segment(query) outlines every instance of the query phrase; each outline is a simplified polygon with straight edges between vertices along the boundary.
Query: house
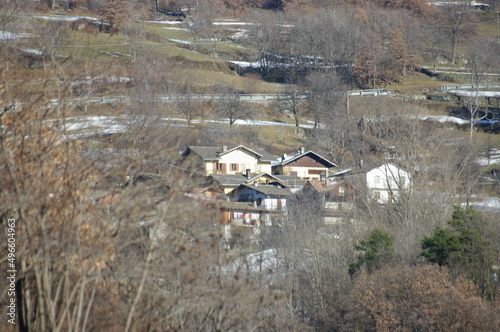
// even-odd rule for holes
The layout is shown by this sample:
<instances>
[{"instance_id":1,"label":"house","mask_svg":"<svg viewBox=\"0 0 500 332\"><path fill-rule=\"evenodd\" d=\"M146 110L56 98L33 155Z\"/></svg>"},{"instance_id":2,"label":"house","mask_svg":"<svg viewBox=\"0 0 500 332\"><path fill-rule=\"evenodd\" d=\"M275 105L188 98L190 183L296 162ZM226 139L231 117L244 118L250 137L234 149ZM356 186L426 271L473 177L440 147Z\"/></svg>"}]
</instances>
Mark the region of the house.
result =
<instances>
[{"instance_id":1,"label":"house","mask_svg":"<svg viewBox=\"0 0 500 332\"><path fill-rule=\"evenodd\" d=\"M238 202L250 202L254 204L254 206L264 208L271 211L281 211L286 212L286 203L288 197L292 196L292 193L290 189L279 185L263 184L256 183L252 184L244 183L230 193L231 200Z\"/></svg>"},{"instance_id":2,"label":"house","mask_svg":"<svg viewBox=\"0 0 500 332\"><path fill-rule=\"evenodd\" d=\"M219 208L221 212L220 224L224 225L245 226L254 226L259 227L263 225L264 215L270 211L262 207L256 207L253 203L243 202L219 201Z\"/></svg>"},{"instance_id":3,"label":"house","mask_svg":"<svg viewBox=\"0 0 500 332\"><path fill-rule=\"evenodd\" d=\"M304 180L296 176L274 175L264 172L257 174L253 174L248 170L243 174L213 174L208 176L206 186L214 189L214 191L228 194L242 184L253 184L257 183L260 184L277 185L289 188L301 188L304 184Z\"/></svg>"},{"instance_id":4,"label":"house","mask_svg":"<svg viewBox=\"0 0 500 332\"><path fill-rule=\"evenodd\" d=\"M408 172L397 166L391 163L383 163L382 165L369 169L366 173L365 177L368 199L378 203L385 204L394 202L401 193L401 191L406 190L410 188L410 176Z\"/></svg>"},{"instance_id":5,"label":"house","mask_svg":"<svg viewBox=\"0 0 500 332\"><path fill-rule=\"evenodd\" d=\"M373 202L381 204L385 204L394 202L403 190L409 189L411 185L411 179L408 172L392 163L388 162L380 164L363 165L359 167L354 167L335 173L327 178L330 183L342 181L348 181L358 193L363 193L364 200L368 203Z\"/></svg>"},{"instance_id":6,"label":"house","mask_svg":"<svg viewBox=\"0 0 500 332\"><path fill-rule=\"evenodd\" d=\"M251 149L242 145L240 145L230 148L226 146L217 147L195 146L189 146L182 154L187 160L199 165L206 176L213 174L226 174L230 175L245 174L248 170L252 173L260 173L265 172L271 174L272 168L272 163L278 159L262 149Z\"/></svg>"},{"instance_id":7,"label":"house","mask_svg":"<svg viewBox=\"0 0 500 332\"><path fill-rule=\"evenodd\" d=\"M262 228L267 221L271 219L271 214L275 213L264 208L255 206L253 203L243 202L219 201L216 202L220 212L220 224L223 237L229 244L233 243L242 236L248 239L252 242L257 240ZM239 237L235 237L234 234L239 234Z\"/></svg>"},{"instance_id":8,"label":"house","mask_svg":"<svg viewBox=\"0 0 500 332\"><path fill-rule=\"evenodd\" d=\"M323 180L329 175L329 172L334 170L337 166L329 160L310 150L307 152L302 146L297 153L289 156L285 154L272 164L272 175L278 175L297 176L307 181L314 179Z\"/></svg>"},{"instance_id":9,"label":"house","mask_svg":"<svg viewBox=\"0 0 500 332\"><path fill-rule=\"evenodd\" d=\"M359 200L361 196L351 183L345 180L337 180L332 182L321 181L314 179L307 182L304 186L296 195L294 201L299 206L291 207L296 209L303 210L304 203L307 208L309 214L315 214L316 219L322 219L325 224L335 224L344 221L352 221L354 212L355 203ZM298 214L303 213L303 211L298 211Z\"/></svg>"}]
</instances>

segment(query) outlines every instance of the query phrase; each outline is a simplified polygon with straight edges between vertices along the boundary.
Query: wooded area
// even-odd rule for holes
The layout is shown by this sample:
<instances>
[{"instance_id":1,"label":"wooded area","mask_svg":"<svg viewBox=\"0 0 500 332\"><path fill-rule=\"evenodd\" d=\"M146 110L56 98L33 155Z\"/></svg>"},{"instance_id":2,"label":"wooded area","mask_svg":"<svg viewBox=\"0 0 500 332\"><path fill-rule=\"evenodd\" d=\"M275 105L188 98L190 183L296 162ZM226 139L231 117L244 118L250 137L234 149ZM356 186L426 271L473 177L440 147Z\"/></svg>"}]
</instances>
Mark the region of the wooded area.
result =
<instances>
[{"instance_id":1,"label":"wooded area","mask_svg":"<svg viewBox=\"0 0 500 332\"><path fill-rule=\"evenodd\" d=\"M499 148L498 134L481 132L473 122L499 111L476 96L464 98L461 103L440 105L424 99L415 100L399 91L426 66L442 65L466 68L465 81L479 91L481 83L497 81L500 67L500 35L479 30L478 23L499 18L493 0L485 13L461 6L441 8L420 0L383 1L267 0L262 1L202 0L60 0L20 1L0 0L0 33L24 32L28 38L0 38L0 267L1 331L391 331L395 330L500 331L500 209L475 207L478 197L499 197L499 161L490 154ZM206 191L205 174L181 153L189 146L240 146L263 148L277 156L299 146L317 151L344 170L355 171L372 163L394 162L410 174L412 186L390 204L378 204L357 193L349 219L329 226L324 221L326 210L315 193L296 191L285 214L272 214L273 224L259 229L241 228L228 240L219 222L225 210L220 202L199 196ZM151 25L155 21L183 22L170 33L189 34L192 44L174 45L161 34L164 28ZM416 117L460 110L469 123L457 126ZM220 23L222 18L247 22L244 39L236 40ZM392 89L394 96L352 97L347 91L364 88ZM280 93L279 99L264 103L241 101L241 93ZM63 21L34 18L55 13L96 19ZM87 100L112 96L129 96L127 103L91 103ZM241 125L242 120L269 120L289 126L275 126ZM121 125L120 130L99 127L102 115ZM74 118L86 118L90 128L75 128ZM15 302L15 324L9 321L7 305ZM238 66L228 58L261 64L256 67ZM193 95L215 93L220 99L198 100ZM15 292L10 295L8 278L15 271ZM166 103L161 97L175 94L183 97ZM444 77L428 78L431 85Z\"/></svg>"}]
</instances>

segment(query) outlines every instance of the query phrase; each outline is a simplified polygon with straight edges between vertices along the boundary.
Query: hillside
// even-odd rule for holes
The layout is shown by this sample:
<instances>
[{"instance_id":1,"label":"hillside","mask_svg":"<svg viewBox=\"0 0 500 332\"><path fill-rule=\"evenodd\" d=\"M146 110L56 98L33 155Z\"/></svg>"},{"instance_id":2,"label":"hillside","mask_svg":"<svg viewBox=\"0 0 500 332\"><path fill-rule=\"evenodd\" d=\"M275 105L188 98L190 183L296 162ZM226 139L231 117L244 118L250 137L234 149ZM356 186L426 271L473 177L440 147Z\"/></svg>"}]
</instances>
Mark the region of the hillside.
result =
<instances>
[{"instance_id":1,"label":"hillside","mask_svg":"<svg viewBox=\"0 0 500 332\"><path fill-rule=\"evenodd\" d=\"M51 0L43 1L0 1L0 227L5 237L0 242L5 267L0 274L5 286L0 301L9 318L0 324L0 331L346 331L447 330L497 331L500 324L499 298L500 234L500 40L496 2L430 3L422 0L372 1L271 0L267 1L177 0Z\"/></svg>"}]
</instances>

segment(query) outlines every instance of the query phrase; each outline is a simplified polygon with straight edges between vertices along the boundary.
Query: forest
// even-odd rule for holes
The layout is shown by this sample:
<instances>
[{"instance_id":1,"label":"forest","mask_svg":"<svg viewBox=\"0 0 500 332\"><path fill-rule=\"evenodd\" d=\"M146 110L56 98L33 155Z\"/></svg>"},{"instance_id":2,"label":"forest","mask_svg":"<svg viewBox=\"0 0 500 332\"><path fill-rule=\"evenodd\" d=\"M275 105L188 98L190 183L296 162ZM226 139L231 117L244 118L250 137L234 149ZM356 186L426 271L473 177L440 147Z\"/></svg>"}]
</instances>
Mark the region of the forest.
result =
<instances>
[{"instance_id":1,"label":"forest","mask_svg":"<svg viewBox=\"0 0 500 332\"><path fill-rule=\"evenodd\" d=\"M500 31L498 0L434 5L423 0L170 0L0 0L0 287L0 331L500 331ZM389 205L370 201L360 192L350 204L349 218L333 224L325 223L326 208L315 191L299 190L288 199L286 212L272 214L272 223L259 228L231 226L232 237L228 238L220 222L228 197L209 188L200 166L182 154L189 146L230 147L241 145L279 157L304 146L334 163L337 174L354 173L367 165L392 162L408 172L412 184Z\"/></svg>"}]
</instances>

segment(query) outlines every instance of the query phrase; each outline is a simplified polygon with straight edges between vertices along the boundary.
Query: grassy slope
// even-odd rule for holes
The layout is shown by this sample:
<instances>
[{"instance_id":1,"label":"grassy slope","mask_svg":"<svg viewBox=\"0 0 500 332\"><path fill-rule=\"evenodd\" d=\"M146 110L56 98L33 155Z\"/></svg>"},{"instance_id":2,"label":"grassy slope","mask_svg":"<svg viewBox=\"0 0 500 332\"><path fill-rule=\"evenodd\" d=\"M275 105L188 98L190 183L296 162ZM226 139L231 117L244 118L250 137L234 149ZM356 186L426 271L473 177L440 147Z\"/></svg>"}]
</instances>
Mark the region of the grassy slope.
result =
<instances>
[{"instance_id":1,"label":"grassy slope","mask_svg":"<svg viewBox=\"0 0 500 332\"><path fill-rule=\"evenodd\" d=\"M64 49L65 55L74 56L76 51L80 57L108 65L126 67L134 55L140 57L147 53L160 57L171 57L179 64L186 67L186 71L192 78L196 85L195 90L202 91L208 91L214 86L220 84L232 87L248 93L276 93L281 89L278 85L265 82L252 75L245 77L240 76L229 69L229 63L211 57L211 45L200 43L188 45L171 41L174 39L194 43L193 35L182 26L148 22L131 22L130 27L135 33L135 39L129 38L122 34L90 34L80 31L68 30L70 44ZM254 129L259 130L259 137L276 147L276 151L304 144L303 133L292 128L263 127ZM402 79L400 83L390 85L387 90L408 94L421 94L424 89L438 88L442 85L452 83L433 79L422 74L414 73ZM236 58L253 57L255 50L243 48L239 45L226 42L217 44L214 50ZM260 112L260 119L293 122L282 114L268 112ZM494 33L493 21L481 24L482 31L490 36ZM495 135L486 135L492 138L500 147L500 139ZM94 111L110 113L108 108L104 107ZM439 113L439 108L433 107L432 113ZM475 137L481 137L485 135L481 134ZM227 33L220 30L221 34Z\"/></svg>"}]
</instances>

